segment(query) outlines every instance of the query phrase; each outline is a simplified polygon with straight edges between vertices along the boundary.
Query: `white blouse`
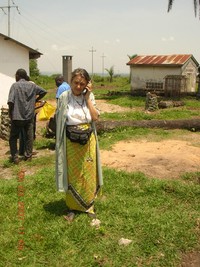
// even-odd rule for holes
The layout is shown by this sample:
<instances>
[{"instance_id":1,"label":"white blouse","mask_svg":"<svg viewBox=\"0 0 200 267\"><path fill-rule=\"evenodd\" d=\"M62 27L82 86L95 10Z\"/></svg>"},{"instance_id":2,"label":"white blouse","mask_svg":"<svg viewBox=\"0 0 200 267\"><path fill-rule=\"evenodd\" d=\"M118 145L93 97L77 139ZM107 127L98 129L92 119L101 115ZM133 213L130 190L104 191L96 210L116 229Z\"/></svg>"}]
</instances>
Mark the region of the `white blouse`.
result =
<instances>
[{"instance_id":1,"label":"white blouse","mask_svg":"<svg viewBox=\"0 0 200 267\"><path fill-rule=\"evenodd\" d=\"M92 119L88 108L87 107L85 99L83 95L77 96L72 96L68 104L67 124L68 125L75 125L83 123L91 123Z\"/></svg>"}]
</instances>

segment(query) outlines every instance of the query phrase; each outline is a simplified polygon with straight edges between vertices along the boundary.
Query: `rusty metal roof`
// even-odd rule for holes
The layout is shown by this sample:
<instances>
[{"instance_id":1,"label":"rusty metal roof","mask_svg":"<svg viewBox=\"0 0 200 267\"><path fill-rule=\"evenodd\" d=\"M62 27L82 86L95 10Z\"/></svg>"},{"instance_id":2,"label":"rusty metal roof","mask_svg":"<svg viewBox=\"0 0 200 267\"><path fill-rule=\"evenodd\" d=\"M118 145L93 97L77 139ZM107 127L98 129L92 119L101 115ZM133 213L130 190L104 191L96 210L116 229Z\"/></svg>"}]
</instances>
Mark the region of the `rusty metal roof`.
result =
<instances>
[{"instance_id":1,"label":"rusty metal roof","mask_svg":"<svg viewBox=\"0 0 200 267\"><path fill-rule=\"evenodd\" d=\"M191 57L197 66L199 66L199 64L191 54L176 54L174 55L140 55L136 56L127 63L127 65L154 65L159 66L163 65L172 66L172 65L176 66L180 66L185 64Z\"/></svg>"}]
</instances>

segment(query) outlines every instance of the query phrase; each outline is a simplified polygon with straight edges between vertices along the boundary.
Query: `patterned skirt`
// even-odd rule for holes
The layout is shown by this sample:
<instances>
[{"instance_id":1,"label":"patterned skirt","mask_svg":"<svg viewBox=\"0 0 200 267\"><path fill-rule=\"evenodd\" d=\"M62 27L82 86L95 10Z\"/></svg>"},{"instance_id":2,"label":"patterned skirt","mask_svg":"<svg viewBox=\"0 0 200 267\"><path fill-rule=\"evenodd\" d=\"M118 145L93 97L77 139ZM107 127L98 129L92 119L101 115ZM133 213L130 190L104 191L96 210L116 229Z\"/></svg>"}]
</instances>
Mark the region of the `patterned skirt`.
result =
<instances>
[{"instance_id":1,"label":"patterned skirt","mask_svg":"<svg viewBox=\"0 0 200 267\"><path fill-rule=\"evenodd\" d=\"M66 204L69 210L76 210L86 212L93 213L94 201L97 195L98 187L98 179L96 157L96 139L94 134L92 133L89 140L86 145L81 145L77 143L71 142L67 137L67 165L68 167L67 172L68 186L69 184L68 190L66 193Z\"/></svg>"}]
</instances>

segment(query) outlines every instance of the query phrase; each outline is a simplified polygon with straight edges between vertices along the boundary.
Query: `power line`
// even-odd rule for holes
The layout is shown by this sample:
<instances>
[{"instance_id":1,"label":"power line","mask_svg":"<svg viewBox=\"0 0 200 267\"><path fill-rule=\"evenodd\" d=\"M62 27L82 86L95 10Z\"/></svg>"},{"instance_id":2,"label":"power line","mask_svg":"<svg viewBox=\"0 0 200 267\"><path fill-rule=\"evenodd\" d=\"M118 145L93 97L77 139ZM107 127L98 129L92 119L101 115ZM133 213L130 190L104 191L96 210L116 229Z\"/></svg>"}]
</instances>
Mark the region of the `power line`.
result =
<instances>
[{"instance_id":1,"label":"power line","mask_svg":"<svg viewBox=\"0 0 200 267\"><path fill-rule=\"evenodd\" d=\"M4 9L7 9L8 12L8 37L10 37L10 9L12 8L16 8L19 14L20 14L20 13L19 9L17 5L16 6L13 0L12 3L14 5L10 5L10 0L8 0L8 5L6 6L1 6L0 8L4 13L5 14L7 15L7 14Z\"/></svg>"}]
</instances>

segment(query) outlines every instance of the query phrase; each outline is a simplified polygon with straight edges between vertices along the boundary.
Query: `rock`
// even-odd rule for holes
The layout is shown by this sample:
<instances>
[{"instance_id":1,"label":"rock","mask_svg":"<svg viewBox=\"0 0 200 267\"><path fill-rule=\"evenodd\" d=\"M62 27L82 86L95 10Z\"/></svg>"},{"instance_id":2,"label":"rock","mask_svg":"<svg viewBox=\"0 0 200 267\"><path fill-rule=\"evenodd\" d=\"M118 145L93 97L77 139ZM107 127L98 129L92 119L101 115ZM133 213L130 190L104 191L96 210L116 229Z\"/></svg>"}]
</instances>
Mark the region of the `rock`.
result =
<instances>
[{"instance_id":1,"label":"rock","mask_svg":"<svg viewBox=\"0 0 200 267\"><path fill-rule=\"evenodd\" d=\"M121 238L118 243L119 245L123 245L126 246L128 245L133 241L128 239L122 238Z\"/></svg>"},{"instance_id":2,"label":"rock","mask_svg":"<svg viewBox=\"0 0 200 267\"><path fill-rule=\"evenodd\" d=\"M101 221L98 219L93 219L90 224L90 225L95 227L98 228L100 227Z\"/></svg>"}]
</instances>

